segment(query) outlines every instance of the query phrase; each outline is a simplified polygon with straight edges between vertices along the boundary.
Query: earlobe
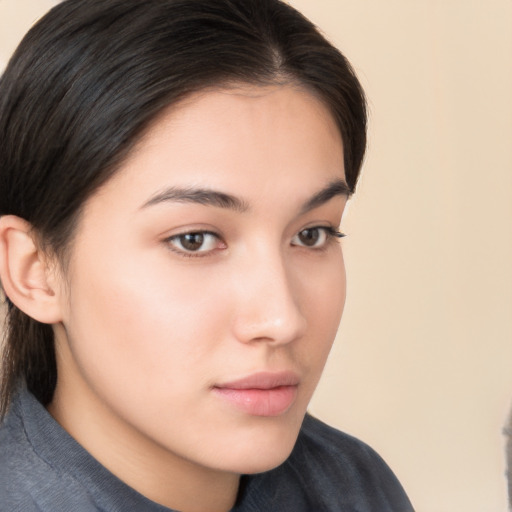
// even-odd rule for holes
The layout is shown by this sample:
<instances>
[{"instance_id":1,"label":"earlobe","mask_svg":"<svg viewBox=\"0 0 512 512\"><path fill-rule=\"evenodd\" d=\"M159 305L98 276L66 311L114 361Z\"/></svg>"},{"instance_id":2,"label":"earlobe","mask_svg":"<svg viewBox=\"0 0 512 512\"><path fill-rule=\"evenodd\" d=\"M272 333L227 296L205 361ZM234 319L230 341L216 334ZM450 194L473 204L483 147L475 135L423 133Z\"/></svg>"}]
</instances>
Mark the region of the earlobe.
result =
<instances>
[{"instance_id":1,"label":"earlobe","mask_svg":"<svg viewBox=\"0 0 512 512\"><path fill-rule=\"evenodd\" d=\"M59 291L55 289L55 280L50 277L52 273L45 255L34 239L30 223L16 216L7 215L0 217L0 277L5 293L18 308L29 316L42 323L53 324L61 321L61 313Z\"/></svg>"}]
</instances>

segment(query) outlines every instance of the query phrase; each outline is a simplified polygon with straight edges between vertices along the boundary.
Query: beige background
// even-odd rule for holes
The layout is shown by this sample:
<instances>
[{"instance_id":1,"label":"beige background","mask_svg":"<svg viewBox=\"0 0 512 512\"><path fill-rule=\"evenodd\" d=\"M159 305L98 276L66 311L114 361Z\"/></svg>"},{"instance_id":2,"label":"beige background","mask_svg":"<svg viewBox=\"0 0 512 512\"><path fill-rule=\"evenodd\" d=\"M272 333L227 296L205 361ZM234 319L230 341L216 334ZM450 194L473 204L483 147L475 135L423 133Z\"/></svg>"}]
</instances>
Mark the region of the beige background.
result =
<instances>
[{"instance_id":1,"label":"beige background","mask_svg":"<svg viewBox=\"0 0 512 512\"><path fill-rule=\"evenodd\" d=\"M368 93L371 111L370 146L361 184L349 210L344 228L350 235L344 242L349 278L349 295L340 335L311 409L316 415L372 444L394 468L419 512L497 512L506 510L504 439L501 432L512 398L512 1L505 0L291 0L293 4L315 21L352 61ZM46 0L0 0L0 68L27 27L54 2Z\"/></svg>"}]
</instances>

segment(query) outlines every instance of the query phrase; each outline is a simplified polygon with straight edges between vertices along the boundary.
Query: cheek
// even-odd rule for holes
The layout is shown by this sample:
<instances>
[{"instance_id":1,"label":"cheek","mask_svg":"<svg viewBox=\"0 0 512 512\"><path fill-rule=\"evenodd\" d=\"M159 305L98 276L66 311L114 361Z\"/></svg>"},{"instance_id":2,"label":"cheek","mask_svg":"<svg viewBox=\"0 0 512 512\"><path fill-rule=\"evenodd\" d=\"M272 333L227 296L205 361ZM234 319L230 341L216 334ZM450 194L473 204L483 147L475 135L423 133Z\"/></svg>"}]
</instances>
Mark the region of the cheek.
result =
<instances>
[{"instance_id":1,"label":"cheek","mask_svg":"<svg viewBox=\"0 0 512 512\"><path fill-rule=\"evenodd\" d=\"M303 308L308 316L310 322L321 328L322 332L329 333L336 332L344 307L346 295L346 277L343 257L341 252L341 248L336 247L333 255L328 262L328 264L320 265L316 267L312 265L308 272L303 274L306 276L302 281L303 290L301 293L304 298L304 304Z\"/></svg>"},{"instance_id":2,"label":"cheek","mask_svg":"<svg viewBox=\"0 0 512 512\"><path fill-rule=\"evenodd\" d=\"M311 269L305 274L306 278L301 280L302 288L300 292L302 310L307 319L309 333L302 348L308 354L303 356L306 360L311 361L319 378L337 332L344 308L346 295L346 277L343 259L341 250L334 255L328 265L319 266L313 273Z\"/></svg>"},{"instance_id":3,"label":"cheek","mask_svg":"<svg viewBox=\"0 0 512 512\"><path fill-rule=\"evenodd\" d=\"M105 391L130 390L135 401L143 400L149 394L174 394L178 396L193 372L216 348L217 340L222 338L225 325L222 307L226 300L226 291L215 282L215 273L206 280L198 276L194 279L180 268L172 270L168 262L156 260L141 264L136 261L119 258L114 264L97 262L82 273L86 278L76 277L72 286L69 328L69 336L75 357L90 384Z\"/></svg>"}]
</instances>

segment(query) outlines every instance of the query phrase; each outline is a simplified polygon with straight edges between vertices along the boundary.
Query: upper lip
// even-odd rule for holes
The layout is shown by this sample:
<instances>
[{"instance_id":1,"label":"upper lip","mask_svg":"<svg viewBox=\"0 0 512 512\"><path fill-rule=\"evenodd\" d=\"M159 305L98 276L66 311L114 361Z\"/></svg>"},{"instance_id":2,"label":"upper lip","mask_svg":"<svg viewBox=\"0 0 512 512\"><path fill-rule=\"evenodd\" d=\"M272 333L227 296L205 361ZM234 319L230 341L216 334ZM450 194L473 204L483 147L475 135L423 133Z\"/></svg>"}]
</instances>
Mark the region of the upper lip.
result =
<instances>
[{"instance_id":1,"label":"upper lip","mask_svg":"<svg viewBox=\"0 0 512 512\"><path fill-rule=\"evenodd\" d=\"M279 372L260 372L235 380L214 385L215 388L234 389L264 389L271 389L284 386L294 386L298 385L300 380L297 374L292 371L283 371Z\"/></svg>"}]
</instances>

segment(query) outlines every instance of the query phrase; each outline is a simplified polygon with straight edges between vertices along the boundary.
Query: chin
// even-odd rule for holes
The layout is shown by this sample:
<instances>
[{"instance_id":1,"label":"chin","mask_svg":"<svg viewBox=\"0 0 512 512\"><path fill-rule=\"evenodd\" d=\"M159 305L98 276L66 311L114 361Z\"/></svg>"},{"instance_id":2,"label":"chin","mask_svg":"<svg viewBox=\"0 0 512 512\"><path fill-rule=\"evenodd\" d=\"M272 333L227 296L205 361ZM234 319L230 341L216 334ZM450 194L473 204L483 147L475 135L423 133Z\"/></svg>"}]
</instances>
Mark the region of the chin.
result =
<instances>
[{"instance_id":1,"label":"chin","mask_svg":"<svg viewBox=\"0 0 512 512\"><path fill-rule=\"evenodd\" d=\"M279 466L287 460L293 449L294 443L289 446L287 450L280 449L266 450L255 450L246 460L240 460L237 465L234 461L231 467L233 472L239 474L255 474L269 471Z\"/></svg>"},{"instance_id":2,"label":"chin","mask_svg":"<svg viewBox=\"0 0 512 512\"><path fill-rule=\"evenodd\" d=\"M229 465L229 471L241 474L252 474L265 472L275 468L283 463L290 455L296 443L300 427L300 423L297 427L288 426L288 429L270 427L257 429L244 439L239 438L232 443L228 452L229 454L224 460L225 470Z\"/></svg>"}]
</instances>

